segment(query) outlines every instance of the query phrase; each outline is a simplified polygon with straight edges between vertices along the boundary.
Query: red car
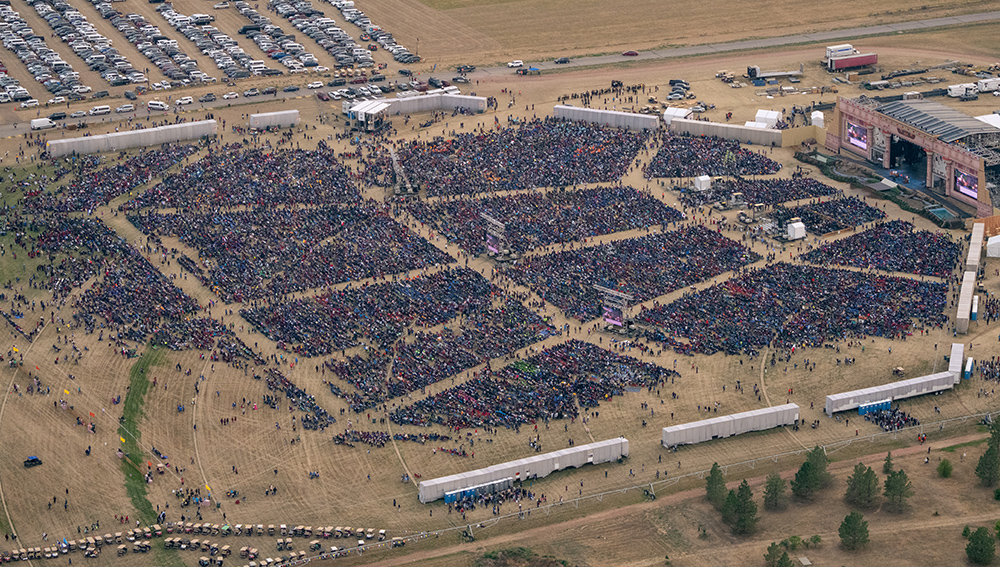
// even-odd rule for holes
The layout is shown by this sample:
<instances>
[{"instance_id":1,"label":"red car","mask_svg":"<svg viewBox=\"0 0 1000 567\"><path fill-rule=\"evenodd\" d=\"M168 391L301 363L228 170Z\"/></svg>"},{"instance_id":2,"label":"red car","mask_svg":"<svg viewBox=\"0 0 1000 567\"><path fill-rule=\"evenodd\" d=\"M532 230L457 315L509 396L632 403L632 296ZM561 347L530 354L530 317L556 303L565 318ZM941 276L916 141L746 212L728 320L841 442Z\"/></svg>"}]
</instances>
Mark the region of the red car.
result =
<instances>
[{"instance_id":1,"label":"red car","mask_svg":"<svg viewBox=\"0 0 1000 567\"><path fill-rule=\"evenodd\" d=\"M330 99L329 95L324 92L320 91L316 93L317 98L322 101L329 101Z\"/></svg>"},{"instance_id":2,"label":"red car","mask_svg":"<svg viewBox=\"0 0 1000 567\"><path fill-rule=\"evenodd\" d=\"M638 56L638 52L633 50L629 50L622 53L623 56Z\"/></svg>"},{"instance_id":3,"label":"red car","mask_svg":"<svg viewBox=\"0 0 1000 567\"><path fill-rule=\"evenodd\" d=\"M359 76L361 77L357 77L350 81L351 84L362 84L367 82L367 78L363 76Z\"/></svg>"}]
</instances>

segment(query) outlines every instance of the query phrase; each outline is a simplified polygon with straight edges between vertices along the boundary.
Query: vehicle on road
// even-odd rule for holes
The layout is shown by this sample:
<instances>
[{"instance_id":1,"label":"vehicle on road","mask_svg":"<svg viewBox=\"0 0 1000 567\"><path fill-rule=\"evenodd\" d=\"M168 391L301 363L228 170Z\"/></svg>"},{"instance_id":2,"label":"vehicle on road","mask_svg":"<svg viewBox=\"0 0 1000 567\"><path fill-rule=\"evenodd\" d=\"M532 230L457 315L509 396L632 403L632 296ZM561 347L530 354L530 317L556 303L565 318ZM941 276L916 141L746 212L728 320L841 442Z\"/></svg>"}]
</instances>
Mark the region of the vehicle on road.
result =
<instances>
[{"instance_id":1,"label":"vehicle on road","mask_svg":"<svg viewBox=\"0 0 1000 567\"><path fill-rule=\"evenodd\" d=\"M404 68L399 70L399 74L405 76L412 76L412 71Z\"/></svg>"},{"instance_id":2,"label":"vehicle on road","mask_svg":"<svg viewBox=\"0 0 1000 567\"><path fill-rule=\"evenodd\" d=\"M53 128L57 126L57 125L52 119L48 118L40 118L36 119L32 119L30 122L30 130L39 130Z\"/></svg>"},{"instance_id":3,"label":"vehicle on road","mask_svg":"<svg viewBox=\"0 0 1000 567\"><path fill-rule=\"evenodd\" d=\"M180 106L193 104L194 101L192 97L188 96L178 98L175 103L176 105Z\"/></svg>"},{"instance_id":4,"label":"vehicle on road","mask_svg":"<svg viewBox=\"0 0 1000 567\"><path fill-rule=\"evenodd\" d=\"M28 108L35 107L39 106L39 101L36 99L30 99L25 101L24 101L20 104L21 108Z\"/></svg>"},{"instance_id":5,"label":"vehicle on road","mask_svg":"<svg viewBox=\"0 0 1000 567\"><path fill-rule=\"evenodd\" d=\"M220 2L213 5L213 9L225 9L230 7L230 6L229 2Z\"/></svg>"},{"instance_id":6,"label":"vehicle on road","mask_svg":"<svg viewBox=\"0 0 1000 567\"><path fill-rule=\"evenodd\" d=\"M213 93L208 93L199 98L199 102L203 103L208 102L216 101L217 99L216 95Z\"/></svg>"},{"instance_id":7,"label":"vehicle on road","mask_svg":"<svg viewBox=\"0 0 1000 567\"><path fill-rule=\"evenodd\" d=\"M629 50L622 53L623 56L638 56L638 52L633 50Z\"/></svg>"},{"instance_id":8,"label":"vehicle on road","mask_svg":"<svg viewBox=\"0 0 1000 567\"><path fill-rule=\"evenodd\" d=\"M64 112L59 111L61 112L56 112L49 115L48 118L53 121L58 120L63 120L67 118L67 114Z\"/></svg>"},{"instance_id":9,"label":"vehicle on road","mask_svg":"<svg viewBox=\"0 0 1000 567\"><path fill-rule=\"evenodd\" d=\"M87 113L84 111L76 111L70 114L70 118L81 118L87 116Z\"/></svg>"},{"instance_id":10,"label":"vehicle on road","mask_svg":"<svg viewBox=\"0 0 1000 567\"><path fill-rule=\"evenodd\" d=\"M284 92L295 92L301 89L296 85L288 85L281 90Z\"/></svg>"},{"instance_id":11,"label":"vehicle on road","mask_svg":"<svg viewBox=\"0 0 1000 567\"><path fill-rule=\"evenodd\" d=\"M515 60L507 63L508 68L512 68L523 67L524 63L520 60Z\"/></svg>"},{"instance_id":12,"label":"vehicle on road","mask_svg":"<svg viewBox=\"0 0 1000 567\"><path fill-rule=\"evenodd\" d=\"M93 107L89 111L89 115L106 115L111 113L111 107L106 105L102 105Z\"/></svg>"},{"instance_id":13,"label":"vehicle on road","mask_svg":"<svg viewBox=\"0 0 1000 567\"><path fill-rule=\"evenodd\" d=\"M319 90L316 94L317 98L322 101L330 101L330 97L327 93L320 91Z\"/></svg>"},{"instance_id":14,"label":"vehicle on road","mask_svg":"<svg viewBox=\"0 0 1000 567\"><path fill-rule=\"evenodd\" d=\"M323 87L324 86L322 82L320 81L314 81L316 82L312 82L307 85L307 89L318 89Z\"/></svg>"},{"instance_id":15,"label":"vehicle on road","mask_svg":"<svg viewBox=\"0 0 1000 567\"><path fill-rule=\"evenodd\" d=\"M566 64L570 63L571 59L564 57L562 57L555 60L554 61L555 64Z\"/></svg>"},{"instance_id":16,"label":"vehicle on road","mask_svg":"<svg viewBox=\"0 0 1000 567\"><path fill-rule=\"evenodd\" d=\"M239 94L235 92L229 92L225 94L224 94L222 98L226 100L235 99L239 98Z\"/></svg>"},{"instance_id":17,"label":"vehicle on road","mask_svg":"<svg viewBox=\"0 0 1000 567\"><path fill-rule=\"evenodd\" d=\"M475 65L460 65L457 69L458 73L464 74L475 71L476 67Z\"/></svg>"},{"instance_id":18,"label":"vehicle on road","mask_svg":"<svg viewBox=\"0 0 1000 567\"><path fill-rule=\"evenodd\" d=\"M463 76L455 76L457 77L453 77L452 82L457 83L469 83L469 79Z\"/></svg>"},{"instance_id":19,"label":"vehicle on road","mask_svg":"<svg viewBox=\"0 0 1000 567\"><path fill-rule=\"evenodd\" d=\"M109 92L107 91L97 91L99 92L95 92L92 96L93 99L97 99L104 98L109 96Z\"/></svg>"},{"instance_id":20,"label":"vehicle on road","mask_svg":"<svg viewBox=\"0 0 1000 567\"><path fill-rule=\"evenodd\" d=\"M127 104L117 107L115 110L116 113L123 113L132 112L135 110L135 106L132 104Z\"/></svg>"},{"instance_id":21,"label":"vehicle on road","mask_svg":"<svg viewBox=\"0 0 1000 567\"><path fill-rule=\"evenodd\" d=\"M246 97L251 97L260 95L260 91L256 88L252 88L245 91L244 91L243 95Z\"/></svg>"},{"instance_id":22,"label":"vehicle on road","mask_svg":"<svg viewBox=\"0 0 1000 567\"><path fill-rule=\"evenodd\" d=\"M53 98L49 100L47 104L54 105L58 104L62 104L66 102L66 98L61 96L58 96Z\"/></svg>"},{"instance_id":23,"label":"vehicle on road","mask_svg":"<svg viewBox=\"0 0 1000 567\"><path fill-rule=\"evenodd\" d=\"M137 100L137 96L135 92L131 91L125 91L124 94L125 98L129 100Z\"/></svg>"}]
</instances>

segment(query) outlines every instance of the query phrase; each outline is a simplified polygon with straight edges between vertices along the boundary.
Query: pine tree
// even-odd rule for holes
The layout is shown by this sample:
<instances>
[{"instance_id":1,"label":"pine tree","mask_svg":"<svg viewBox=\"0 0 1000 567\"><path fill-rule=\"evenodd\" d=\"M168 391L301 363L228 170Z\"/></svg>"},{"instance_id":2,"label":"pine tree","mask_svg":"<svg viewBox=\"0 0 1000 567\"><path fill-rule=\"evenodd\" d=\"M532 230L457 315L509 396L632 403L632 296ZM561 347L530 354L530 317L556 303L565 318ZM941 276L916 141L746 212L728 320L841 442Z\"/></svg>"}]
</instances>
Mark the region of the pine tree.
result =
<instances>
[{"instance_id":1,"label":"pine tree","mask_svg":"<svg viewBox=\"0 0 1000 567\"><path fill-rule=\"evenodd\" d=\"M883 474L888 475L894 470L894 466L892 458L891 451L889 451L883 463Z\"/></svg>"},{"instance_id":2,"label":"pine tree","mask_svg":"<svg viewBox=\"0 0 1000 567\"><path fill-rule=\"evenodd\" d=\"M735 526L739 516L739 503L736 492L735 490L730 490L725 499L721 512L723 522L730 526Z\"/></svg>"},{"instance_id":3,"label":"pine tree","mask_svg":"<svg viewBox=\"0 0 1000 567\"><path fill-rule=\"evenodd\" d=\"M772 542L768 547L764 556L767 567L775 567L780 559L783 552L781 548L776 542Z\"/></svg>"},{"instance_id":4,"label":"pine tree","mask_svg":"<svg viewBox=\"0 0 1000 567\"><path fill-rule=\"evenodd\" d=\"M737 509L737 516L732 528L734 534L739 535L747 535L753 533L759 518L757 515L758 509L757 505L753 499L753 494L746 480L743 481L736 491Z\"/></svg>"},{"instance_id":5,"label":"pine tree","mask_svg":"<svg viewBox=\"0 0 1000 567\"><path fill-rule=\"evenodd\" d=\"M721 511L726 498L726 492L725 481L717 461L713 465L709 475L706 480L706 484L707 498L716 510Z\"/></svg>"},{"instance_id":6,"label":"pine tree","mask_svg":"<svg viewBox=\"0 0 1000 567\"><path fill-rule=\"evenodd\" d=\"M789 556L787 552L783 552L775 567L795 567L794 563Z\"/></svg>"},{"instance_id":7,"label":"pine tree","mask_svg":"<svg viewBox=\"0 0 1000 567\"><path fill-rule=\"evenodd\" d=\"M944 478L950 478L952 474L953 470L953 465L949 459L944 459L938 464L937 470L939 477Z\"/></svg>"},{"instance_id":8,"label":"pine tree","mask_svg":"<svg viewBox=\"0 0 1000 567\"><path fill-rule=\"evenodd\" d=\"M980 527L970 535L966 551L969 560L975 564L986 565L990 564L993 560L996 552L994 539L988 528Z\"/></svg>"},{"instance_id":9,"label":"pine tree","mask_svg":"<svg viewBox=\"0 0 1000 567\"><path fill-rule=\"evenodd\" d=\"M989 444L995 447L1000 447L1000 420L995 420L991 422L990 429L991 437Z\"/></svg>"},{"instance_id":10,"label":"pine tree","mask_svg":"<svg viewBox=\"0 0 1000 567\"><path fill-rule=\"evenodd\" d=\"M800 498L807 499L811 497L817 489L817 484L812 463L807 460L800 467L791 483L791 487L793 494Z\"/></svg>"},{"instance_id":11,"label":"pine tree","mask_svg":"<svg viewBox=\"0 0 1000 567\"><path fill-rule=\"evenodd\" d=\"M997 446L992 444L992 439L990 445L980 459L975 471L977 476L985 487L995 487L1000 479L1000 451Z\"/></svg>"},{"instance_id":12,"label":"pine tree","mask_svg":"<svg viewBox=\"0 0 1000 567\"><path fill-rule=\"evenodd\" d=\"M807 455L807 461L812 463L813 473L815 480L816 490L828 487L832 480L832 476L827 470L829 460L826 455L824 449L817 445Z\"/></svg>"},{"instance_id":13,"label":"pine tree","mask_svg":"<svg viewBox=\"0 0 1000 567\"><path fill-rule=\"evenodd\" d=\"M857 463L852 474L847 480L847 489L845 495L845 500L850 504L864 508L872 508L877 504L880 492L878 479L875 471L871 468L861 463Z\"/></svg>"},{"instance_id":14,"label":"pine tree","mask_svg":"<svg viewBox=\"0 0 1000 567\"><path fill-rule=\"evenodd\" d=\"M853 550L865 545L869 542L869 537L868 524L859 512L853 511L846 516L839 529L839 534L842 544L846 549Z\"/></svg>"},{"instance_id":15,"label":"pine tree","mask_svg":"<svg viewBox=\"0 0 1000 567\"><path fill-rule=\"evenodd\" d=\"M766 480L764 494L763 498L764 508L768 510L778 510L784 507L786 496L786 481L780 477L777 473L770 473Z\"/></svg>"},{"instance_id":16,"label":"pine tree","mask_svg":"<svg viewBox=\"0 0 1000 567\"><path fill-rule=\"evenodd\" d=\"M911 483L908 478L904 470L900 469L887 476L884 485L884 494L888 502L889 508L898 513L902 512L905 506L906 499L914 494Z\"/></svg>"}]
</instances>

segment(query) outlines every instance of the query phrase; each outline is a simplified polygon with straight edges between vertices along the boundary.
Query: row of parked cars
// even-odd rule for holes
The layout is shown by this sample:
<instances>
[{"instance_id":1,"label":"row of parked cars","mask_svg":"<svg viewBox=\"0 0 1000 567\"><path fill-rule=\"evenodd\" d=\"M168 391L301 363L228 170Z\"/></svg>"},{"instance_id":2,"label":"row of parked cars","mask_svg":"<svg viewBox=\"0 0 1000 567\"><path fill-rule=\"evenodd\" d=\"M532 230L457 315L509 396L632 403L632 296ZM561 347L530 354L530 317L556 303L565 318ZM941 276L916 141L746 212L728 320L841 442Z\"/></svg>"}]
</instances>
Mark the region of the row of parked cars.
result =
<instances>
[{"instance_id":1,"label":"row of parked cars","mask_svg":"<svg viewBox=\"0 0 1000 567\"><path fill-rule=\"evenodd\" d=\"M412 53L405 47L396 43L391 33L374 24L361 11L355 8L353 0L326 0L339 9L347 22L355 24L365 32L360 36L363 41L373 40L385 50L392 53L395 61L406 64L417 63L422 59L418 56Z\"/></svg>"},{"instance_id":2,"label":"row of parked cars","mask_svg":"<svg viewBox=\"0 0 1000 567\"><path fill-rule=\"evenodd\" d=\"M254 41L258 46L270 59L278 61L291 73L301 73L309 71L324 72L330 70L320 65L315 55L307 51L303 45L297 41L295 34L287 32L278 26L272 23L271 19L258 13L249 3L240 1L235 4L236 9L251 23L243 27L240 31ZM325 43L334 43L341 37L347 34L336 28L334 21L329 19L327 28L332 36L324 39ZM287 3L280 6L286 11Z\"/></svg>"},{"instance_id":3,"label":"row of parked cars","mask_svg":"<svg viewBox=\"0 0 1000 567\"><path fill-rule=\"evenodd\" d=\"M64 0L51 0L51 4L46 0L28 0L39 15L46 20L55 33L79 56L90 69L96 72L112 86L144 83L146 79L145 75L134 67L130 61L113 46L113 41L100 33L97 29L85 16ZM98 4L107 11L111 4Z\"/></svg>"},{"instance_id":4,"label":"row of parked cars","mask_svg":"<svg viewBox=\"0 0 1000 567\"><path fill-rule=\"evenodd\" d=\"M34 77L37 82L41 84L51 93L65 96L73 92L74 87L82 87L79 76L58 52L48 47L43 37L37 34L18 13L8 5L0 5L0 39L5 47L16 55ZM4 96L0 97L0 101L23 101L31 98L27 88L14 79L5 75L3 80Z\"/></svg>"},{"instance_id":5,"label":"row of parked cars","mask_svg":"<svg viewBox=\"0 0 1000 567\"><path fill-rule=\"evenodd\" d=\"M158 27L147 20L142 15L135 13L121 14L117 12L109 13L102 13L125 37L141 53L170 80L180 85L211 80L211 77L199 70L196 62L180 50L176 40L166 37ZM166 6L169 6L164 4L157 7L157 11Z\"/></svg>"},{"instance_id":6,"label":"row of parked cars","mask_svg":"<svg viewBox=\"0 0 1000 567\"><path fill-rule=\"evenodd\" d=\"M346 31L338 27L335 20L326 16L321 10L314 8L310 2L303 0L295 2L285 1L277 3L274 8L277 13L288 20L293 27L305 36L309 37L330 54L335 60L338 67L354 65L361 67L374 67L374 60L370 51L363 46L358 44Z\"/></svg>"},{"instance_id":7,"label":"row of parked cars","mask_svg":"<svg viewBox=\"0 0 1000 567\"><path fill-rule=\"evenodd\" d=\"M252 57L243 50L235 39L209 24L215 18L204 14L195 14L190 17L168 8L159 12L170 25L187 38L204 54L212 59L220 70L228 77L233 79L247 78L253 75L281 75L280 71L272 73L261 63L259 68L251 68Z\"/></svg>"}]
</instances>

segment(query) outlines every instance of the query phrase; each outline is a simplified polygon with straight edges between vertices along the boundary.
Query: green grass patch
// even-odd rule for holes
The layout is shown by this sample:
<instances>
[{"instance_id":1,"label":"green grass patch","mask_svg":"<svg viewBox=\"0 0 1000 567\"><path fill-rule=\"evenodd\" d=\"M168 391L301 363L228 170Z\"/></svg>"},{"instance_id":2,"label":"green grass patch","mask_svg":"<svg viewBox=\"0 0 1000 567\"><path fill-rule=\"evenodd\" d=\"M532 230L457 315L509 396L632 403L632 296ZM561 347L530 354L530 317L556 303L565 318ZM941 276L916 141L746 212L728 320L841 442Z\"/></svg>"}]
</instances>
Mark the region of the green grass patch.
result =
<instances>
[{"instance_id":1,"label":"green grass patch","mask_svg":"<svg viewBox=\"0 0 1000 567\"><path fill-rule=\"evenodd\" d=\"M145 396L149 387L149 367L163 365L165 358L165 351L151 348L145 351L130 369L130 388L123 402L123 418L118 431L119 437L123 439L122 448L127 457L121 460L121 469L125 477L125 489L135 509L139 520L146 524L155 523L156 513L148 499L143 466L145 462L144 450L140 445L141 434L138 426L145 414L143 410Z\"/></svg>"},{"instance_id":2,"label":"green grass patch","mask_svg":"<svg viewBox=\"0 0 1000 567\"><path fill-rule=\"evenodd\" d=\"M941 449L942 451L954 453L957 449L977 446L986 443L989 439L985 438L982 439L971 441L949 446Z\"/></svg>"}]
</instances>

